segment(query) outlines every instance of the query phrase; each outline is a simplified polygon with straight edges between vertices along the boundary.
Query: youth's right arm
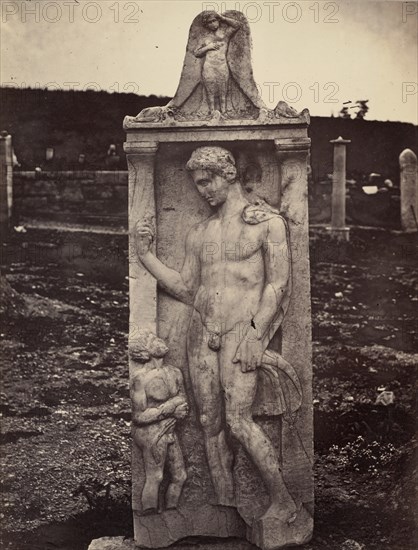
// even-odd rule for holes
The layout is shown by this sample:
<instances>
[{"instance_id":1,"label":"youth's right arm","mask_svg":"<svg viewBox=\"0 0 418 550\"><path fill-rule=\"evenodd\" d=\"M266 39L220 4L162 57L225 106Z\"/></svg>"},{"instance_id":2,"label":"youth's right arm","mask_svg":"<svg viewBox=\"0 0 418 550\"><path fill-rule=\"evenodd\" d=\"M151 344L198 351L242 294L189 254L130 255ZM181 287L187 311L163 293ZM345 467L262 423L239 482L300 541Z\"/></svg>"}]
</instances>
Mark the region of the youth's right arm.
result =
<instances>
[{"instance_id":1,"label":"youth's right arm","mask_svg":"<svg viewBox=\"0 0 418 550\"><path fill-rule=\"evenodd\" d=\"M198 281L200 271L198 249L196 239L196 232L195 227L191 229L186 239L186 247L184 264L180 273L164 264L149 250L154 236L152 228L147 224L138 223L136 227L135 236L137 247L137 251L139 259L146 269L156 278L159 285L165 290L181 301L188 304L192 302Z\"/></svg>"}]
</instances>

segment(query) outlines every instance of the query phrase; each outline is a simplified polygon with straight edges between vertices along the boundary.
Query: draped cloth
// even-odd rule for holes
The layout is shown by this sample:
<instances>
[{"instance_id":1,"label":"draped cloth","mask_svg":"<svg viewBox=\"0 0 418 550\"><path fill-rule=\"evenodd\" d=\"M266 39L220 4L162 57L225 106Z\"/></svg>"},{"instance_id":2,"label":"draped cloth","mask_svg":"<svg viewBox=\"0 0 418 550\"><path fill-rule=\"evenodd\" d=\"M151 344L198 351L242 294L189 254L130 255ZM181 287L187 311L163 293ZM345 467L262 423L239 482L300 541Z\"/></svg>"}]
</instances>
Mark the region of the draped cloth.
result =
<instances>
[{"instance_id":1,"label":"draped cloth","mask_svg":"<svg viewBox=\"0 0 418 550\"><path fill-rule=\"evenodd\" d=\"M255 402L253 408L253 414L258 415L276 416L281 415L291 415L299 409L302 403L302 390L299 378L293 366L277 351L273 349L271 340L283 321L289 306L292 288L292 278L289 230L287 222L281 215L279 211L266 203L261 198L244 208L242 218L245 223L255 225L279 217L284 223L286 230L286 236L288 252L287 258L282 259L288 263L288 283L281 300L279 308L272 322L271 327L264 336L263 343L267 348L264 354L259 372L258 388Z\"/></svg>"}]
</instances>

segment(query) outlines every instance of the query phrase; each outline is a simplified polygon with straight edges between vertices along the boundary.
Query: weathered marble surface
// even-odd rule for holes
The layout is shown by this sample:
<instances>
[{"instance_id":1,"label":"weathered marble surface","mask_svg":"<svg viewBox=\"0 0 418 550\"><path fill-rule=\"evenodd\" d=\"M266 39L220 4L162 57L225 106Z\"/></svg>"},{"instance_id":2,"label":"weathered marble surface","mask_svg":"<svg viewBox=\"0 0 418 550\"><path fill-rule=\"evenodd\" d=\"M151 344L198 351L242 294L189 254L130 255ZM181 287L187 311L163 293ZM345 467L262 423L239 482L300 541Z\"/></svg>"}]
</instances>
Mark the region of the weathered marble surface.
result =
<instances>
[{"instance_id":1,"label":"weathered marble surface","mask_svg":"<svg viewBox=\"0 0 418 550\"><path fill-rule=\"evenodd\" d=\"M175 542L185 538L198 536L227 538L232 537L242 537L246 530L246 524L233 508L202 503L200 506L181 506L176 510L165 511L159 514L147 516L136 513L134 517L135 539L141 546L148 548L168 547Z\"/></svg>"},{"instance_id":2,"label":"weathered marble surface","mask_svg":"<svg viewBox=\"0 0 418 550\"><path fill-rule=\"evenodd\" d=\"M418 174L417 157L413 151L409 149L405 149L400 155L399 159L400 165L400 182L401 204L401 219L402 229L407 232L414 232L418 231Z\"/></svg>"},{"instance_id":3,"label":"weathered marble surface","mask_svg":"<svg viewBox=\"0 0 418 550\"><path fill-rule=\"evenodd\" d=\"M89 546L87 550L135 550L136 548L135 542L131 539L126 539L122 537L102 537L98 539L94 539Z\"/></svg>"},{"instance_id":4,"label":"weathered marble surface","mask_svg":"<svg viewBox=\"0 0 418 550\"><path fill-rule=\"evenodd\" d=\"M136 544L154 548L165 546L187 536L243 537L266 550L309 541L313 526L311 354L307 191L306 163L310 140L307 136L308 114L298 115L282 103L275 112L264 109L250 92L252 72L243 73L238 83L253 107L249 118L228 108L222 109L218 90L214 110L202 94L197 112L191 85L181 81L189 75L189 57L207 42L200 15L192 25L184 70L174 104L153 119L156 110L125 122L130 184L130 347L131 351L146 330L164 340L169 350L159 365L147 367L151 373L164 366L172 373L181 371L188 411L172 425L186 471L177 503L166 510L167 492L174 470L157 468L156 484L159 488L158 506L144 506L150 469L142 443L133 446L133 505ZM166 412L152 422L170 422L175 410L166 410L165 403L176 397L181 385L163 394L153 393L151 407L145 397L139 405L133 394L134 414L152 409ZM239 29L218 17L218 25L231 27L227 51L238 39L249 45L246 23L239 12L225 13L240 23ZM134 382L141 368L130 353L130 379ZM201 77L193 91L208 85ZM202 101L208 109L207 116L201 116ZM238 78L228 64L230 79ZM175 105L176 117L167 113Z\"/></svg>"},{"instance_id":5,"label":"weathered marble surface","mask_svg":"<svg viewBox=\"0 0 418 550\"><path fill-rule=\"evenodd\" d=\"M304 177L308 143L305 138L260 141L254 151L254 144L246 141L232 143L237 136L230 135L230 149L234 149L240 176L245 173L246 187L252 190L248 197L255 194L268 198L271 203L278 206L288 221L291 246L295 259L292 281L292 296L300 299L290 300L288 310L279 335L272 339L273 349L282 350L282 357L289 362L298 374L303 394L303 402L294 419L297 433L290 422L282 420L282 411L269 384L259 383L253 409L254 415L272 441L278 455L283 460L283 476L295 500L302 502L312 511L312 485L311 470L312 450L310 389L310 331L308 251L306 235L307 225L306 196L306 185L300 185ZM216 498L208 470L201 428L191 385L186 349L186 335L191 313L190 307L170 298L164 291L158 291L155 279L146 279L149 287L143 285L148 272L144 270L137 290L138 277L132 280L131 314L137 314L135 327L155 319L155 329L167 342L170 349L167 360L182 369L191 408L190 414L178 429L188 474L178 512L169 512L178 528L175 537L181 538L191 531L195 534L216 533L220 536L245 536L247 531L234 508L228 508L228 523L233 529L219 530L219 522L226 514L215 504ZM185 169L188 160L195 147L193 143L160 143L154 165L155 195L158 206L155 213L156 239L152 244L159 259L176 269L180 269L184 258L184 244L188 230L210 214L210 206L202 201ZM252 518L261 516L268 507L269 497L254 466L240 447L235 445L234 477L238 496L237 509L249 526L253 525ZM141 456L136 452L134 456L134 504L136 536L147 545L158 547L173 541L173 530L166 528L166 512L152 516L141 516L141 500L144 478ZM264 548L274 547L258 524L249 538ZM300 541L311 532L312 524L311 519L304 524L305 532L297 536L295 528L283 530ZM150 177L135 180L137 189L131 194L131 198L149 196L149 192L139 192L138 184L150 182ZM206 514L204 523L192 517L199 514L198 509L210 505L212 514ZM131 268L133 272L143 269L140 263L132 256ZM180 516L187 516L195 527L183 523ZM158 533L157 540L147 539L150 532ZM252 182L253 172L262 174ZM141 292L148 305L139 299ZM141 143L132 146L141 149ZM141 205L150 203L141 199ZM150 521L155 531L149 528ZM135 173L142 173L141 167Z\"/></svg>"},{"instance_id":6,"label":"weathered marble surface","mask_svg":"<svg viewBox=\"0 0 418 550\"><path fill-rule=\"evenodd\" d=\"M311 538L313 530L313 518L307 509L302 506L294 523L281 522L276 518L269 518L263 521L259 520L254 523L251 533L251 542L263 549L275 550L273 549L288 547L294 545L301 545L308 542Z\"/></svg>"},{"instance_id":7,"label":"weathered marble surface","mask_svg":"<svg viewBox=\"0 0 418 550\"><path fill-rule=\"evenodd\" d=\"M334 145L333 158L333 173L332 196L332 206L331 227L328 228L332 236L341 241L349 241L349 227L346 226L346 148L347 144L351 143L351 140L345 140L340 135L337 139L329 141Z\"/></svg>"},{"instance_id":8,"label":"weathered marble surface","mask_svg":"<svg viewBox=\"0 0 418 550\"><path fill-rule=\"evenodd\" d=\"M126 129L140 126L144 124L154 123L172 127L189 123L198 123L211 126L221 121L227 125L245 122L247 124L271 124L280 120L288 121L308 120L309 114L307 110L298 113L284 102L280 101L274 110L268 109L264 103L254 80L251 59L251 40L250 29L247 19L241 12L230 10L222 14L211 11L203 12L196 17L191 25L183 67L178 88L174 97L166 106L146 108L135 117L126 117L123 125Z\"/></svg>"},{"instance_id":9,"label":"weathered marble surface","mask_svg":"<svg viewBox=\"0 0 418 550\"><path fill-rule=\"evenodd\" d=\"M158 513L160 502L160 491L164 476L164 471L168 469L169 479L164 498L164 509L173 509L177 507L187 475L175 425L187 416L189 409L185 392L182 372L177 368L163 362L168 349L164 342L149 331L143 330L138 333L129 350L132 365L137 365L131 376L131 396L133 412L133 440L141 452L145 468L145 485L142 492L142 514Z\"/></svg>"},{"instance_id":10,"label":"weathered marble surface","mask_svg":"<svg viewBox=\"0 0 418 550\"><path fill-rule=\"evenodd\" d=\"M218 112L214 112L212 116L202 121L197 117L191 116L185 120L180 119L175 112L166 107L157 106L144 109L140 114L135 117L131 116L126 116L124 120L124 130L147 128L175 128L179 130L185 129L222 127L220 128L233 128L242 127L243 123L243 119L236 119L226 118ZM286 112L292 113L292 111L287 111L287 108L292 109L284 102L280 101L275 109L261 108L257 117L252 119L245 119L245 126L249 128L255 128L269 125L274 126L278 124L295 125L303 123L310 124L310 117L308 109L303 109L300 113L292 114L282 114ZM282 104L278 110L278 106L283 103L287 106L284 109Z\"/></svg>"}]
</instances>

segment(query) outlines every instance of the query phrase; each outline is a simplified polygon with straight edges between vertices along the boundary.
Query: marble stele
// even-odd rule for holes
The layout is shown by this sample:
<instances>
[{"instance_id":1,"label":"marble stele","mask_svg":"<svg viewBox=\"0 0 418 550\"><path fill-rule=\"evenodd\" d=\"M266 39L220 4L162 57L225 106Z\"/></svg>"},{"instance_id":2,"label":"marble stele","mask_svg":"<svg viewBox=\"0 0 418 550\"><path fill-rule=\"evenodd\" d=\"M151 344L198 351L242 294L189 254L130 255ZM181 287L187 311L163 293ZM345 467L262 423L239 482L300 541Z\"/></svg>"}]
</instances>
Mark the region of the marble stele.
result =
<instances>
[{"instance_id":1,"label":"marble stele","mask_svg":"<svg viewBox=\"0 0 418 550\"><path fill-rule=\"evenodd\" d=\"M298 113L281 101L274 110L267 109L258 93L251 68L251 42L248 22L242 13L233 10L220 15L211 11L199 14L192 23L181 78L175 97L164 107L151 107L124 121L129 172L130 274L130 383L133 408L133 509L136 546L159 549L189 536L241 537L266 550L307 542L313 531L313 453L311 375L311 330L307 198L308 110Z\"/></svg>"}]
</instances>

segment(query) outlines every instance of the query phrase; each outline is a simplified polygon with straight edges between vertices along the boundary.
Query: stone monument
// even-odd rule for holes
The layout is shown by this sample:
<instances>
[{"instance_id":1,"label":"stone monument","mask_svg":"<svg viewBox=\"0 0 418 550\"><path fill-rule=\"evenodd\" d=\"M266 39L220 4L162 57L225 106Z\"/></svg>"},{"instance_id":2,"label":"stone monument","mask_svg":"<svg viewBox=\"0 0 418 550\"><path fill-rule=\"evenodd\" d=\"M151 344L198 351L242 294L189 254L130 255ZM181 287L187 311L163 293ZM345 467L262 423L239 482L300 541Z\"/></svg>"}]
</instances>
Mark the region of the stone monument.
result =
<instances>
[{"instance_id":1,"label":"stone monument","mask_svg":"<svg viewBox=\"0 0 418 550\"><path fill-rule=\"evenodd\" d=\"M250 28L246 19L239 11L228 11L221 15L211 11L199 14L191 25L183 69L175 97L164 107L151 107L124 121L127 138L125 145L129 169L130 270L130 383L133 408L133 502L135 545L148 548L165 547L189 536L241 537L266 550L307 542L313 531L313 454L311 376L311 330L307 198L308 110L298 113L281 101L274 110L267 109L259 95L252 73Z\"/></svg>"},{"instance_id":2,"label":"stone monument","mask_svg":"<svg viewBox=\"0 0 418 550\"><path fill-rule=\"evenodd\" d=\"M418 180L417 157L411 149L405 149L400 155L399 159L400 167L401 221L402 229L407 232L414 232L418 231Z\"/></svg>"},{"instance_id":3,"label":"stone monument","mask_svg":"<svg viewBox=\"0 0 418 550\"><path fill-rule=\"evenodd\" d=\"M0 229L1 233L5 235L9 227L12 216L13 190L13 153L12 138L7 131L2 131L0 134Z\"/></svg>"},{"instance_id":4,"label":"stone monument","mask_svg":"<svg viewBox=\"0 0 418 550\"><path fill-rule=\"evenodd\" d=\"M346 145L352 142L349 140L345 140L340 135L337 139L329 141L334 145L333 166L332 193L332 207L331 226L327 229L333 237L340 241L349 241L349 227L346 226Z\"/></svg>"}]
</instances>

